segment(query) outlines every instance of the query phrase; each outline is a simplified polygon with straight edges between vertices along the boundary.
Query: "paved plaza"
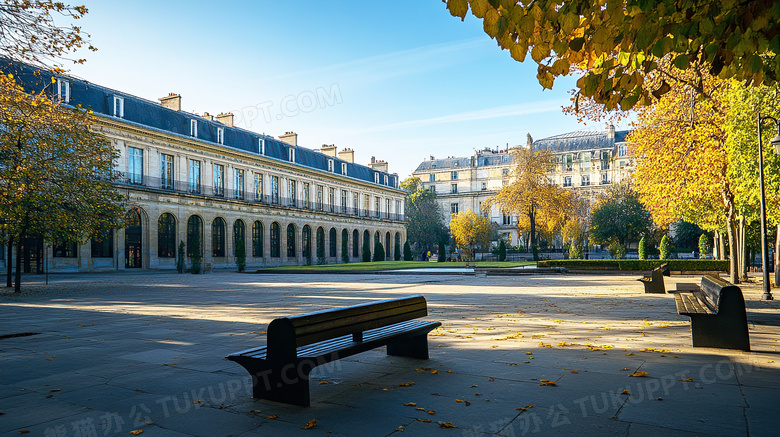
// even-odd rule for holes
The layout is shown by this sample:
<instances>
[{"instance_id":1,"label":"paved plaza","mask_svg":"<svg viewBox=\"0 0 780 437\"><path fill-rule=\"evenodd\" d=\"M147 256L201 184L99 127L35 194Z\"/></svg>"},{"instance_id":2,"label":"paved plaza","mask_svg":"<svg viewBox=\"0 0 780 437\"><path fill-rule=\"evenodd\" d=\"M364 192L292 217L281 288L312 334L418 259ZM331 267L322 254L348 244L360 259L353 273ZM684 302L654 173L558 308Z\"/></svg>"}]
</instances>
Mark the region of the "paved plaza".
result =
<instances>
[{"instance_id":1,"label":"paved plaza","mask_svg":"<svg viewBox=\"0 0 780 437\"><path fill-rule=\"evenodd\" d=\"M630 436L777 435L776 416L780 411L780 358L777 349L780 336L780 301L762 302L760 284L744 285L753 352L691 348L690 319L677 315L672 295L647 295L634 275L554 275L494 276L389 274L343 275L259 275L217 271L206 276L155 272L54 275L44 287L41 276L29 276L24 296L0 295L0 435L70 437L143 435L148 436L446 436L607 435ZM317 368L312 375L310 408L251 399L249 375L240 365L222 358L233 352L264 344L267 324L276 317L417 294L427 297L430 319L444 324L429 336L431 360L388 357L383 347ZM664 277L669 290L677 282L698 282L699 277Z\"/></svg>"}]
</instances>

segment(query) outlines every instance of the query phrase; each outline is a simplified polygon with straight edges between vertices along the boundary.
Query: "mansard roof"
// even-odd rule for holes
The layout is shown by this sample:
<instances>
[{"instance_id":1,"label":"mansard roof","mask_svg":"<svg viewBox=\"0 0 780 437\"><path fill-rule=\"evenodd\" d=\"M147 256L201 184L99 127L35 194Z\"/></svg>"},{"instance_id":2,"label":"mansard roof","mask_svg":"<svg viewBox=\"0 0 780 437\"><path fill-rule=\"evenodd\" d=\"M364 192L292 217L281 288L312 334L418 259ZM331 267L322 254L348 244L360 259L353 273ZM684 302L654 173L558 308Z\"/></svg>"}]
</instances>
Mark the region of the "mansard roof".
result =
<instances>
[{"instance_id":1,"label":"mansard roof","mask_svg":"<svg viewBox=\"0 0 780 437\"><path fill-rule=\"evenodd\" d=\"M508 153L501 153L479 154L469 157L450 157L442 159L436 159L423 161L414 172L445 170L456 170L460 168L496 166L501 165L512 165L512 156Z\"/></svg>"},{"instance_id":2,"label":"mansard roof","mask_svg":"<svg viewBox=\"0 0 780 437\"><path fill-rule=\"evenodd\" d=\"M342 163L347 165L346 177L374 184L374 174L379 172L379 185L395 188L398 182L397 175L374 170L366 166L350 162L301 146L293 146L269 135L260 134L237 127L232 127L199 115L165 107L159 103L105 87L78 78L56 74L46 70L0 58L0 72L12 73L27 92L44 92L53 96L57 93L56 79L60 78L67 79L70 85L70 97L68 105L81 107L92 110L96 116L125 122L129 124L210 143L213 146L234 149L282 161L289 162L289 149L295 149L295 164L332 174L341 175ZM113 116L114 96L123 98L124 113L121 118ZM195 136L191 135L190 126L191 120L197 120L197 132ZM217 143L217 132L219 128L223 129L224 136L222 144ZM328 160L333 160L333 172L328 172ZM388 183L384 184L384 176L388 176Z\"/></svg>"},{"instance_id":3,"label":"mansard roof","mask_svg":"<svg viewBox=\"0 0 780 437\"><path fill-rule=\"evenodd\" d=\"M535 150L541 150L546 149L555 152L575 151L602 148L614 148L616 144L624 142L629 130L615 131L613 139L609 131L576 131L537 140L532 143Z\"/></svg>"}]
</instances>

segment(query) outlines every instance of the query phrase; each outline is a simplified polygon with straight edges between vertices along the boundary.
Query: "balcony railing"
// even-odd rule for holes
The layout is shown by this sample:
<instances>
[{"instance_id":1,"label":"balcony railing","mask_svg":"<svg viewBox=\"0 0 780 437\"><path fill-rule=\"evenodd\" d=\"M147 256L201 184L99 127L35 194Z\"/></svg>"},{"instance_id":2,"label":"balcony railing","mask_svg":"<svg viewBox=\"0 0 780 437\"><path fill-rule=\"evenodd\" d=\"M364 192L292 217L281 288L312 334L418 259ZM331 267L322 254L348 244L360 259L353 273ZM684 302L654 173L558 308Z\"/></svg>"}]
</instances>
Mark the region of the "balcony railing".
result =
<instances>
[{"instance_id":1,"label":"balcony railing","mask_svg":"<svg viewBox=\"0 0 780 437\"><path fill-rule=\"evenodd\" d=\"M398 221L405 221L405 216L401 214L374 211L338 205L331 205L326 203L309 201L303 199L284 197L266 194L258 195L252 191L238 190L224 188L215 190L213 186L191 184L189 181L164 180L160 178L143 175L142 179L138 178L134 181L128 178L123 178L117 181L117 185L128 187L136 187L140 189L152 189L213 198L237 200L249 203L271 205L302 210L318 211L342 216L367 217Z\"/></svg>"}]
</instances>

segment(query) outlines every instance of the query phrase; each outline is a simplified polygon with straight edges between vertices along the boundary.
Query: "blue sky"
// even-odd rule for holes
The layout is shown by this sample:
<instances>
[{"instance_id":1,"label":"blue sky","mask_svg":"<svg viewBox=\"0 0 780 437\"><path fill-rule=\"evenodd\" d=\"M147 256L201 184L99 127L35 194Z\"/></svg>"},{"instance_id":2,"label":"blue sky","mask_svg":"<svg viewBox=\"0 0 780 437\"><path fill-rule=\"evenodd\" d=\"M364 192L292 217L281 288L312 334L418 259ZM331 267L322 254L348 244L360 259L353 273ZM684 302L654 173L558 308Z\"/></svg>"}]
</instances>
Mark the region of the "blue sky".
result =
<instances>
[{"instance_id":1,"label":"blue sky","mask_svg":"<svg viewBox=\"0 0 780 437\"><path fill-rule=\"evenodd\" d=\"M237 126L277 136L291 130L298 133L299 145L315 149L326 143L354 149L356 162L366 164L372 156L389 162L390 170L405 178L428 156L468 156L475 150L525 144L527 132L537 139L580 129L603 129L600 123L578 124L575 117L563 115L560 108L567 103L575 78L558 78L554 90L543 91L535 79L535 64L516 62L482 31L481 21L469 16L464 22L450 15L440 0L291 2L269 1L143 1L121 2L98 0L87 3L90 13L78 23L91 35L98 52L82 54L88 63L70 67L72 75L153 101L173 91L182 95L182 110L199 113L234 112Z\"/></svg>"}]
</instances>

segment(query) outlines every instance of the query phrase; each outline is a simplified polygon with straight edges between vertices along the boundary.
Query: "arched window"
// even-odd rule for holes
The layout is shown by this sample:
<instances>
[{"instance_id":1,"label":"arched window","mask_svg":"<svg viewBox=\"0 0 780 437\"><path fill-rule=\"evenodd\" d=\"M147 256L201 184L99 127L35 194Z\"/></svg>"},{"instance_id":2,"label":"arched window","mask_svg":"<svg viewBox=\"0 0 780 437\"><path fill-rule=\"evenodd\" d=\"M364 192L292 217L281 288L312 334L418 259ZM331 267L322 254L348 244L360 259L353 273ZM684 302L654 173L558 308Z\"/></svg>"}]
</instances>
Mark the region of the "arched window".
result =
<instances>
[{"instance_id":1,"label":"arched window","mask_svg":"<svg viewBox=\"0 0 780 437\"><path fill-rule=\"evenodd\" d=\"M212 226L212 257L225 257L225 223L223 219L219 217L214 219Z\"/></svg>"},{"instance_id":2,"label":"arched window","mask_svg":"<svg viewBox=\"0 0 780 437\"><path fill-rule=\"evenodd\" d=\"M303 255L307 262L310 262L312 257L311 250L311 229L309 225L305 225L302 230L302 245Z\"/></svg>"},{"instance_id":3,"label":"arched window","mask_svg":"<svg viewBox=\"0 0 780 437\"><path fill-rule=\"evenodd\" d=\"M390 232L387 232L385 238L385 250L386 260L391 260L391 236Z\"/></svg>"},{"instance_id":4,"label":"arched window","mask_svg":"<svg viewBox=\"0 0 780 437\"><path fill-rule=\"evenodd\" d=\"M341 245L341 250L340 257L344 256L345 253L348 258L349 251L348 249L349 247L349 234L347 230L343 228L341 235L342 240Z\"/></svg>"},{"instance_id":5,"label":"arched window","mask_svg":"<svg viewBox=\"0 0 780 437\"><path fill-rule=\"evenodd\" d=\"M262 223L258 220L253 223L252 234L252 257L263 257L263 227Z\"/></svg>"},{"instance_id":6,"label":"arched window","mask_svg":"<svg viewBox=\"0 0 780 437\"><path fill-rule=\"evenodd\" d=\"M396 232L395 237L395 243L394 247L397 248L396 254L401 254L403 249L402 250L401 243L401 237L399 232ZM397 259L395 260L397 261L401 259L401 258Z\"/></svg>"},{"instance_id":7,"label":"arched window","mask_svg":"<svg viewBox=\"0 0 780 437\"><path fill-rule=\"evenodd\" d=\"M140 268L142 264L142 227L140 210L136 208L129 210L125 217L125 268Z\"/></svg>"},{"instance_id":8,"label":"arched window","mask_svg":"<svg viewBox=\"0 0 780 437\"><path fill-rule=\"evenodd\" d=\"M332 257L336 257L337 255L337 241L336 243L337 232L335 228L331 228L329 232L329 240L330 238L329 247L329 256Z\"/></svg>"},{"instance_id":9,"label":"arched window","mask_svg":"<svg viewBox=\"0 0 780 437\"><path fill-rule=\"evenodd\" d=\"M324 243L325 235L323 227L318 227L316 237L317 250L317 254L318 262L322 261L318 258L325 258L325 241Z\"/></svg>"},{"instance_id":10,"label":"arched window","mask_svg":"<svg viewBox=\"0 0 780 437\"><path fill-rule=\"evenodd\" d=\"M158 257L163 258L174 258L176 253L176 219L171 213L163 213L158 220Z\"/></svg>"},{"instance_id":11,"label":"arched window","mask_svg":"<svg viewBox=\"0 0 780 437\"><path fill-rule=\"evenodd\" d=\"M274 222L270 228L270 235L271 257L277 258L280 257L280 227L278 223Z\"/></svg>"},{"instance_id":12,"label":"arched window","mask_svg":"<svg viewBox=\"0 0 780 437\"><path fill-rule=\"evenodd\" d=\"M195 215L189 217L187 224L187 256L191 257L195 254L202 254L203 250L202 249L203 245L202 240L202 221L200 217Z\"/></svg>"},{"instance_id":13,"label":"arched window","mask_svg":"<svg viewBox=\"0 0 780 437\"><path fill-rule=\"evenodd\" d=\"M296 256L295 226L293 224L289 224L287 228L287 257L292 258Z\"/></svg>"},{"instance_id":14,"label":"arched window","mask_svg":"<svg viewBox=\"0 0 780 437\"><path fill-rule=\"evenodd\" d=\"M380 241L380 235L379 231L376 231L374 235L374 244L381 242Z\"/></svg>"},{"instance_id":15,"label":"arched window","mask_svg":"<svg viewBox=\"0 0 780 437\"><path fill-rule=\"evenodd\" d=\"M360 256L359 251L360 246L359 245L359 233L357 230L353 230L352 241L352 256L353 258L357 258Z\"/></svg>"},{"instance_id":16,"label":"arched window","mask_svg":"<svg viewBox=\"0 0 780 437\"><path fill-rule=\"evenodd\" d=\"M237 220L234 222L233 237L233 243L234 241L233 250L234 250L233 255L238 257L237 252L239 245L244 245L244 250L246 242L245 233L245 226L243 220ZM244 251L244 255L247 253Z\"/></svg>"}]
</instances>

